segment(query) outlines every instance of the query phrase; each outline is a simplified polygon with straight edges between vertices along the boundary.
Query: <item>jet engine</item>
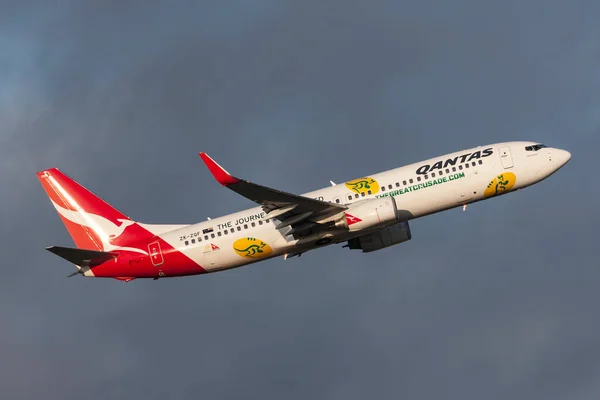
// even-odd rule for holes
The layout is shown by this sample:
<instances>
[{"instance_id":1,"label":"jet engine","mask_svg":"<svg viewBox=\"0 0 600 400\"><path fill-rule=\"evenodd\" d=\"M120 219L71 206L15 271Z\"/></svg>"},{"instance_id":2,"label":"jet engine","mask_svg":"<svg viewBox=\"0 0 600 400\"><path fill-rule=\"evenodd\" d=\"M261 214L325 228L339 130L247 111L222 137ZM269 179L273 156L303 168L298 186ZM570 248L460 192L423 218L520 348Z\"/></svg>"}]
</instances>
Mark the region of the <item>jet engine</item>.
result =
<instances>
[{"instance_id":1,"label":"jet engine","mask_svg":"<svg viewBox=\"0 0 600 400\"><path fill-rule=\"evenodd\" d=\"M349 205L349 209L344 214L344 218L338 222L338 226L340 225L352 232L367 230L379 227L384 227L392 225L398 221L398 213L395 201L393 197L383 197L368 200Z\"/></svg>"},{"instance_id":2,"label":"jet engine","mask_svg":"<svg viewBox=\"0 0 600 400\"><path fill-rule=\"evenodd\" d=\"M356 238L350 239L347 246L350 249L362 249L363 252L370 252L401 243L410 240L412 237L409 224L408 222L401 222L394 225Z\"/></svg>"}]
</instances>

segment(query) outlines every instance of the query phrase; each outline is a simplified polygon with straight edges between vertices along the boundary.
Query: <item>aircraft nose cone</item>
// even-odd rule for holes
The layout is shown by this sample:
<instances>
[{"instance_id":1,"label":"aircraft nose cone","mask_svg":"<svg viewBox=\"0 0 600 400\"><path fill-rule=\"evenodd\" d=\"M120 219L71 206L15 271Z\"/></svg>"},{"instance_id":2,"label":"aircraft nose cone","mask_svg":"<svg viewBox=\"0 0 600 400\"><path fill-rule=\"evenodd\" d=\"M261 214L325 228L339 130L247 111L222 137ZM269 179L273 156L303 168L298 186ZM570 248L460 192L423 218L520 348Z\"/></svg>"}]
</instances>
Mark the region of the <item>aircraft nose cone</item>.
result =
<instances>
[{"instance_id":1,"label":"aircraft nose cone","mask_svg":"<svg viewBox=\"0 0 600 400\"><path fill-rule=\"evenodd\" d=\"M560 162L561 166L565 165L571 158L571 153L565 150L563 150L559 149L558 151L557 149L557 160Z\"/></svg>"}]
</instances>

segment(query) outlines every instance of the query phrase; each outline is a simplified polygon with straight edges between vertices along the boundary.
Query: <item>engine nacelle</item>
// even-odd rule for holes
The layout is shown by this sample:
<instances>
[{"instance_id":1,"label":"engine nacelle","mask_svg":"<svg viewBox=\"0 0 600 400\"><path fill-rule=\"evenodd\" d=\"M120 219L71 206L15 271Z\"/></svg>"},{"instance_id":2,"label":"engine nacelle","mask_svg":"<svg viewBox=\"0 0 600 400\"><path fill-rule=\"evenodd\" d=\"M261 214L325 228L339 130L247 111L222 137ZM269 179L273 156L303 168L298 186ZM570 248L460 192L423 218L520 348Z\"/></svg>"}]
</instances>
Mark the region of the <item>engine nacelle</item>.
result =
<instances>
[{"instance_id":1,"label":"engine nacelle","mask_svg":"<svg viewBox=\"0 0 600 400\"><path fill-rule=\"evenodd\" d=\"M401 222L397 224L377 231L372 233L348 240L348 247L351 249L361 249L365 252L370 252L401 243L410 240L412 237L409 224L408 222Z\"/></svg>"},{"instance_id":2,"label":"engine nacelle","mask_svg":"<svg viewBox=\"0 0 600 400\"><path fill-rule=\"evenodd\" d=\"M353 232L372 229L370 228L385 227L391 225L398 221L398 213L395 201L393 197L383 197L381 198L371 199L350 205L348 210L345 213L345 219L344 224L350 232Z\"/></svg>"}]
</instances>

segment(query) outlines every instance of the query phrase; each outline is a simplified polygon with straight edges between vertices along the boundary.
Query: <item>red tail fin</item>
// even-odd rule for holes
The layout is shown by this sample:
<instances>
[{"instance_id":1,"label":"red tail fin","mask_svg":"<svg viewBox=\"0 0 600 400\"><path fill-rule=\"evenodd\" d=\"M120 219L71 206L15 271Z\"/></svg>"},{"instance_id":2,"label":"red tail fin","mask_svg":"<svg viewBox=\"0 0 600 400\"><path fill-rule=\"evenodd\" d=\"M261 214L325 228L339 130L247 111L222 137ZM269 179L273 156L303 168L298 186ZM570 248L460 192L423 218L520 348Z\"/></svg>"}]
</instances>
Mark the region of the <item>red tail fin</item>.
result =
<instances>
[{"instance_id":1,"label":"red tail fin","mask_svg":"<svg viewBox=\"0 0 600 400\"><path fill-rule=\"evenodd\" d=\"M57 169L54 168L38 172L37 176L77 246L84 249L94 249L102 251L107 251L118 246L122 246L136 239L141 239L139 235L140 229L131 229L131 233L126 232L127 228L136 223Z\"/></svg>"}]
</instances>

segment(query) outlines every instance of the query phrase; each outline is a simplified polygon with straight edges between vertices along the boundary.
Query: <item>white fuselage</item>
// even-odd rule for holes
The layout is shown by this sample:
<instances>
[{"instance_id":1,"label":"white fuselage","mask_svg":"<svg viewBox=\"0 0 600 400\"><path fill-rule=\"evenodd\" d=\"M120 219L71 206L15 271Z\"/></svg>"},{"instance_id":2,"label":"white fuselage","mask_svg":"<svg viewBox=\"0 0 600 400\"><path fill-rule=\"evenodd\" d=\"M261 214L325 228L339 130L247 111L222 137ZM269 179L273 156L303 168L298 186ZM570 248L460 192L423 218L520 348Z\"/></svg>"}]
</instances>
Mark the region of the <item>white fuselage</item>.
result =
<instances>
[{"instance_id":1,"label":"white fuselage","mask_svg":"<svg viewBox=\"0 0 600 400\"><path fill-rule=\"evenodd\" d=\"M570 158L569 153L563 150L545 147L535 151L525 149L536 143L530 142L508 142L469 149L368 176L369 182L373 182L369 190L357 189L351 185L340 184L309 192L303 196L345 205L385 196L393 196L401 219L405 221L486 199L493 196L510 192L529 186L546 178L563 166ZM234 249L234 242L242 237L259 238L270 246L272 252L261 260L282 255L299 253L320 247L316 242L321 237L329 237L331 243L339 243L363 234L350 232L324 233L320 236L297 240L286 234L291 228L276 229L277 221L269 220L260 206L163 233L162 238L208 271L214 271L242 266L257 261L242 257Z\"/></svg>"}]
</instances>

